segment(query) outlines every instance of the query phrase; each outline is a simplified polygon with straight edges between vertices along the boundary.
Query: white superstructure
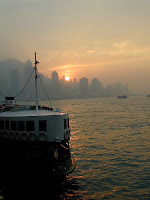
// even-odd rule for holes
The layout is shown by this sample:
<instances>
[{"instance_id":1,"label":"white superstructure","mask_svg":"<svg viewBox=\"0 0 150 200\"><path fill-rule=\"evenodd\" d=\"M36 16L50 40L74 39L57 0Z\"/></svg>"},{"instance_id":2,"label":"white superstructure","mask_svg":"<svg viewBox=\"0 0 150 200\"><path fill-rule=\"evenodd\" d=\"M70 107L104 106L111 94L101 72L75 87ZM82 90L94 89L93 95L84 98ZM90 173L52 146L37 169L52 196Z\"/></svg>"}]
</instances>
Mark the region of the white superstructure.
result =
<instances>
[{"instance_id":1,"label":"white superstructure","mask_svg":"<svg viewBox=\"0 0 150 200\"><path fill-rule=\"evenodd\" d=\"M70 133L69 118L68 114L54 111L40 110L38 112L35 110L30 110L16 111L10 110L12 111L1 112L0 115L0 133L1 137L10 138L20 140L31 140L55 142L60 142L64 140L69 140L70 138Z\"/></svg>"}]
</instances>

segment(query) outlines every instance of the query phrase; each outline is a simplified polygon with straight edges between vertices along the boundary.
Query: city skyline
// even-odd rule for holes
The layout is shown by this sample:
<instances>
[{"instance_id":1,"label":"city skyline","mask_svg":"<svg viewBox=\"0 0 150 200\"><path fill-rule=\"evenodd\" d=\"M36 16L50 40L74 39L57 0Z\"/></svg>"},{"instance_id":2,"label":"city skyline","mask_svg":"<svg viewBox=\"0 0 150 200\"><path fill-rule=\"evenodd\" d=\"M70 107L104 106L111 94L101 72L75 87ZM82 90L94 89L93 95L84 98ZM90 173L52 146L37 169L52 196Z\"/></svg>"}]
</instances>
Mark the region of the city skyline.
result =
<instances>
[{"instance_id":1,"label":"city skyline","mask_svg":"<svg viewBox=\"0 0 150 200\"><path fill-rule=\"evenodd\" d=\"M104 85L115 82L128 82L132 90L139 92L150 93L150 40L149 36L150 30L149 24L150 18L149 9L150 11L150 1L148 0L98 0L81 0L75 1L65 0L61 1L45 0L11 0L0 0L0 22L1 26L0 41L0 61L10 58L15 58L24 62L28 59L28 55L30 60L34 61L34 52L36 51L40 62L39 67L39 72L50 77L51 71L57 71L62 76L70 76L71 80L75 77L78 79L83 76L88 77L88 79L95 77L101 80Z\"/></svg>"},{"instance_id":2,"label":"city skyline","mask_svg":"<svg viewBox=\"0 0 150 200\"><path fill-rule=\"evenodd\" d=\"M117 96L121 94L129 94L128 86L127 84L117 83L107 85L107 87L104 87L102 82L98 79L93 77L90 82L87 77L83 77L78 80L77 81L75 77L72 81L68 76L67 79L64 75L63 77L59 77L59 75L56 71L52 71L51 78L49 78L38 72L38 90L39 98L45 100L44 91L46 91L50 99L59 99L78 98L101 97L108 97ZM12 96L18 97L21 100L33 100L35 92L34 84L35 86L34 67L31 61L27 60L24 64L16 60L8 60L0 64L0 68L5 69L5 73L3 70L0 70L0 88L1 97ZM22 64L22 71L19 70Z\"/></svg>"}]
</instances>

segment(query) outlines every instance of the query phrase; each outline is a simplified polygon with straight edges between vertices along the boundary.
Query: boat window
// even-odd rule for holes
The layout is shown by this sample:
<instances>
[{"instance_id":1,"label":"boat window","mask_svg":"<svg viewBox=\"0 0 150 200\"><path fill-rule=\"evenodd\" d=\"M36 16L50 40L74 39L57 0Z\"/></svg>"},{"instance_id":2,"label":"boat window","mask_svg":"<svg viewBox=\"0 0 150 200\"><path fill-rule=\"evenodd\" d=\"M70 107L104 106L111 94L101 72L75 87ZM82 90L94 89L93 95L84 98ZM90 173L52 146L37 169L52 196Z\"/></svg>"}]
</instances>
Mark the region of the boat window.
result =
<instances>
[{"instance_id":1,"label":"boat window","mask_svg":"<svg viewBox=\"0 0 150 200\"><path fill-rule=\"evenodd\" d=\"M9 121L5 121L5 129L8 130L9 130Z\"/></svg>"},{"instance_id":2,"label":"boat window","mask_svg":"<svg viewBox=\"0 0 150 200\"><path fill-rule=\"evenodd\" d=\"M68 119L68 128L69 126L69 117Z\"/></svg>"},{"instance_id":3,"label":"boat window","mask_svg":"<svg viewBox=\"0 0 150 200\"><path fill-rule=\"evenodd\" d=\"M25 125L24 121L18 121L18 131L25 131Z\"/></svg>"},{"instance_id":4,"label":"boat window","mask_svg":"<svg viewBox=\"0 0 150 200\"><path fill-rule=\"evenodd\" d=\"M67 127L67 121L68 120L64 119L64 129L68 128Z\"/></svg>"},{"instance_id":5,"label":"boat window","mask_svg":"<svg viewBox=\"0 0 150 200\"><path fill-rule=\"evenodd\" d=\"M46 122L46 120L39 120L39 131L47 131Z\"/></svg>"},{"instance_id":6,"label":"boat window","mask_svg":"<svg viewBox=\"0 0 150 200\"><path fill-rule=\"evenodd\" d=\"M4 130L4 121L0 121L0 130Z\"/></svg>"},{"instance_id":7,"label":"boat window","mask_svg":"<svg viewBox=\"0 0 150 200\"><path fill-rule=\"evenodd\" d=\"M17 125L16 121L11 121L11 129L12 131L16 131L17 129Z\"/></svg>"},{"instance_id":8,"label":"boat window","mask_svg":"<svg viewBox=\"0 0 150 200\"><path fill-rule=\"evenodd\" d=\"M34 125L34 121L26 121L26 131L34 131L35 130Z\"/></svg>"}]
</instances>

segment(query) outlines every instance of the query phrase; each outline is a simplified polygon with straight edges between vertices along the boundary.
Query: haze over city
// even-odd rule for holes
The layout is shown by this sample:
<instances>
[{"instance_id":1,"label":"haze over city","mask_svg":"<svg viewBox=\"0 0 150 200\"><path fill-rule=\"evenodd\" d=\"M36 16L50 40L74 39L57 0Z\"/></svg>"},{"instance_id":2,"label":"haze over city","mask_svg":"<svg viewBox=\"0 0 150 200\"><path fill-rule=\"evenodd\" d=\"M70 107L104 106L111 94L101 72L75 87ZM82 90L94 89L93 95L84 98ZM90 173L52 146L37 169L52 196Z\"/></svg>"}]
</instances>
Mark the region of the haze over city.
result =
<instances>
[{"instance_id":1,"label":"haze over city","mask_svg":"<svg viewBox=\"0 0 150 200\"><path fill-rule=\"evenodd\" d=\"M34 64L34 52L37 51L37 57L40 63L38 66L39 72L50 78L53 71L57 71L60 77L67 76L73 80L76 76L78 80L84 76L91 80L94 77L99 79L104 85L116 82L128 83L129 88L134 91L141 92L146 94L150 92L150 28L149 24L150 18L150 0L80 0L76 1L70 0L56 1L48 0L0 0L0 23L1 27L0 38L0 62L12 58L26 62L29 58Z\"/></svg>"}]
</instances>

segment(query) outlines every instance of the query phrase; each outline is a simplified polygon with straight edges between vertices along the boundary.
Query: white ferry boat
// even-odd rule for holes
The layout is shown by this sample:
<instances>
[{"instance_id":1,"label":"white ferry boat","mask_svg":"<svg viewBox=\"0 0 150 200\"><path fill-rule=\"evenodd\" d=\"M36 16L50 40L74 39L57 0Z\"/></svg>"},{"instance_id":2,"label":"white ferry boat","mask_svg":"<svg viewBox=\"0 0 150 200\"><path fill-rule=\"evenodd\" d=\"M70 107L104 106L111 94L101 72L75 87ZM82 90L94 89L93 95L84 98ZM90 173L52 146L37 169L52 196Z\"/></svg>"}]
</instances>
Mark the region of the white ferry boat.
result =
<instances>
[{"instance_id":1,"label":"white ferry boat","mask_svg":"<svg viewBox=\"0 0 150 200\"><path fill-rule=\"evenodd\" d=\"M65 175L71 173L75 168L75 161L71 155L69 145L70 138L70 134L69 115L66 113L62 113L58 108L55 112L52 107L47 107L38 105L37 90L37 66L38 62L36 59L36 52L35 54L35 79L36 101L35 106L31 105L16 105L14 97L6 97L4 104L0 105L0 168L7 171L7 172L14 173L14 170L20 174L26 173L30 173L36 175L44 176L55 175Z\"/></svg>"}]
</instances>

